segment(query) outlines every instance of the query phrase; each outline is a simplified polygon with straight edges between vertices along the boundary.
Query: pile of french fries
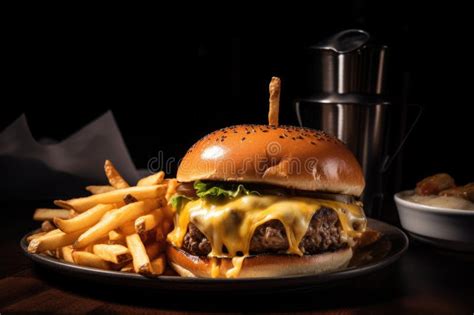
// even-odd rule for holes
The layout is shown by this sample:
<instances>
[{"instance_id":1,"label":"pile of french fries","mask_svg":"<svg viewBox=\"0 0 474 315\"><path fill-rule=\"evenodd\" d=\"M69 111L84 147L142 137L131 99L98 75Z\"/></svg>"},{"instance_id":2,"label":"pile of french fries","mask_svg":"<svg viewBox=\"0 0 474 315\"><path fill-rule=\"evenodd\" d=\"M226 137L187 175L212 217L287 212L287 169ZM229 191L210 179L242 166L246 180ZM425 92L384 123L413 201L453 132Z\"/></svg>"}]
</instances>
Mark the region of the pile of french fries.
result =
<instances>
[{"instance_id":1,"label":"pile of french fries","mask_svg":"<svg viewBox=\"0 0 474 315\"><path fill-rule=\"evenodd\" d=\"M89 186L85 188L92 194L87 197L64 200L57 200L53 203L61 209L36 209L33 218L38 221L42 221L41 231L28 237L28 252L33 253L43 253L74 264L103 269L137 273L149 276L155 276L163 273L166 266L165 248L166 244L166 237L172 228L173 209L168 204L168 200L175 192L177 185L176 179L165 179L162 171L139 180L136 186L131 187L123 178L115 168L111 162L107 160L104 167L110 185L104 186Z\"/></svg>"}]
</instances>

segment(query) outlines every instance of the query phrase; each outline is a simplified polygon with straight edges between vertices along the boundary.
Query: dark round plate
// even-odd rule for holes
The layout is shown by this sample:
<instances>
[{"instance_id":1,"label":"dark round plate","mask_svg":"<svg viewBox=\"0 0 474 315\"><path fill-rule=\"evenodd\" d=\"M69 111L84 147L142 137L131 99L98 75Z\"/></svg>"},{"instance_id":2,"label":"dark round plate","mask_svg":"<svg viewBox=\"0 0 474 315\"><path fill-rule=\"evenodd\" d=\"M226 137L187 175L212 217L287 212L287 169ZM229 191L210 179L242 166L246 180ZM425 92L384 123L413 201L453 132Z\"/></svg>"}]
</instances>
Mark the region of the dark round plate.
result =
<instances>
[{"instance_id":1,"label":"dark round plate","mask_svg":"<svg viewBox=\"0 0 474 315\"><path fill-rule=\"evenodd\" d=\"M225 279L210 279L186 278L175 276L162 276L155 278L150 278L136 274L102 270L98 269L71 264L42 254L34 254L28 253L26 239L29 234L23 237L20 244L25 254L35 262L53 271L68 277L109 284L116 286L153 289L170 291L177 290L181 291L218 292L228 291L237 292L271 289L276 290L293 290L316 289L320 287L327 287L328 283L333 284L356 277L362 276L385 267L396 261L405 251L408 246L408 239L404 232L397 228L383 222L368 218L368 226L384 234L380 240L362 250L356 251L348 267L338 271L317 275L304 275L267 278Z\"/></svg>"}]
</instances>

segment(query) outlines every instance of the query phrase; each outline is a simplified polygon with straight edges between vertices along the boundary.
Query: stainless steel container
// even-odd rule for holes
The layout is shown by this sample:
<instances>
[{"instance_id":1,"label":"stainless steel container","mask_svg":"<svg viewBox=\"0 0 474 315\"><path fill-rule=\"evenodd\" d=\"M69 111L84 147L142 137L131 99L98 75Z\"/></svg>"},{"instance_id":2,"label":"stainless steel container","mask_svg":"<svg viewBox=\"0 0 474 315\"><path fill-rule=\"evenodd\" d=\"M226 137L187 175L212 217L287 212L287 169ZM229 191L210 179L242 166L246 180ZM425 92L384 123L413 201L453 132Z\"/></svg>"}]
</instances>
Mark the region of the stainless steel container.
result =
<instances>
[{"instance_id":1,"label":"stainless steel container","mask_svg":"<svg viewBox=\"0 0 474 315\"><path fill-rule=\"evenodd\" d=\"M363 198L364 208L368 215L375 216L383 200L382 174L387 155L388 115L391 105L385 97L385 87L387 50L386 46L372 43L370 35L362 30L346 30L310 48L309 53L310 60L308 68L309 72L308 86L309 96L297 100L295 104L297 115L300 125L323 130L337 137L347 144L362 165L366 181L366 187Z\"/></svg>"}]
</instances>

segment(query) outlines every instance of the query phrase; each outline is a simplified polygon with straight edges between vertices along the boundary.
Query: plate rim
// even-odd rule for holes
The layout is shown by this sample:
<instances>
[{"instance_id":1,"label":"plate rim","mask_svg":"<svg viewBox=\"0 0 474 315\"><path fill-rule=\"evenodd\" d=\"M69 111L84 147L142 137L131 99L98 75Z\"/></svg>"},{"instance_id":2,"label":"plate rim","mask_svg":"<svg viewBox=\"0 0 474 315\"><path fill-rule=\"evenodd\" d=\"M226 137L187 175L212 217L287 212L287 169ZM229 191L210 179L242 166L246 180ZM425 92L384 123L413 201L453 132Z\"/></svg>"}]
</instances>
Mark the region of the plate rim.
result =
<instances>
[{"instance_id":1,"label":"plate rim","mask_svg":"<svg viewBox=\"0 0 474 315\"><path fill-rule=\"evenodd\" d=\"M314 275L314 274L293 275L274 277L242 278L233 279L219 278L192 278L167 275L163 275L156 277L149 277L133 273L129 273L109 270L105 270L73 264L42 254L28 253L26 238L39 230L30 231L21 238L20 242L20 246L24 254L35 263L51 268L57 268L57 272L64 271L74 271L74 276L86 275L88 276L93 275L102 276L108 278L148 282L153 281L165 283L174 283L199 285L218 284L253 283L257 282L262 283L286 281L310 280L318 280L315 284L328 282L340 278L348 279L368 274L389 266L400 258L407 250L409 246L409 239L405 232L396 226L369 217L368 220L378 224L386 225L400 236L403 244L399 250L388 257L374 263L370 263L366 265L357 267L352 267L327 273Z\"/></svg>"}]
</instances>

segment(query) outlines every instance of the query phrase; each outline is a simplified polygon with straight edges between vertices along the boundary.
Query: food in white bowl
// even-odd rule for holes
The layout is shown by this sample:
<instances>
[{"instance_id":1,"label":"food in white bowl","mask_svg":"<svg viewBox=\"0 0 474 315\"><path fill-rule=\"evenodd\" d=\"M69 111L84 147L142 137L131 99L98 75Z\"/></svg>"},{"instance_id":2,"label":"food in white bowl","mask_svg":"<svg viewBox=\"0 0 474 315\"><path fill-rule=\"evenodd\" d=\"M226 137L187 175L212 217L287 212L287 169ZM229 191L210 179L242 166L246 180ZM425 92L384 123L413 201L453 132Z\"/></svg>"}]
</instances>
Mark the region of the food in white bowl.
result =
<instances>
[{"instance_id":1,"label":"food in white bowl","mask_svg":"<svg viewBox=\"0 0 474 315\"><path fill-rule=\"evenodd\" d=\"M405 198L408 200L417 203L435 207L442 208L456 209L467 210L474 210L474 203L462 198L453 196L440 196L436 195L422 196L414 194Z\"/></svg>"},{"instance_id":2,"label":"food in white bowl","mask_svg":"<svg viewBox=\"0 0 474 315\"><path fill-rule=\"evenodd\" d=\"M398 211L402 227L410 233L415 238L442 247L452 249L474 251L474 205L472 201L472 184L464 186L456 187L453 179L452 181L444 174L438 174L418 182L416 190L403 191L395 194L394 198Z\"/></svg>"}]
</instances>

